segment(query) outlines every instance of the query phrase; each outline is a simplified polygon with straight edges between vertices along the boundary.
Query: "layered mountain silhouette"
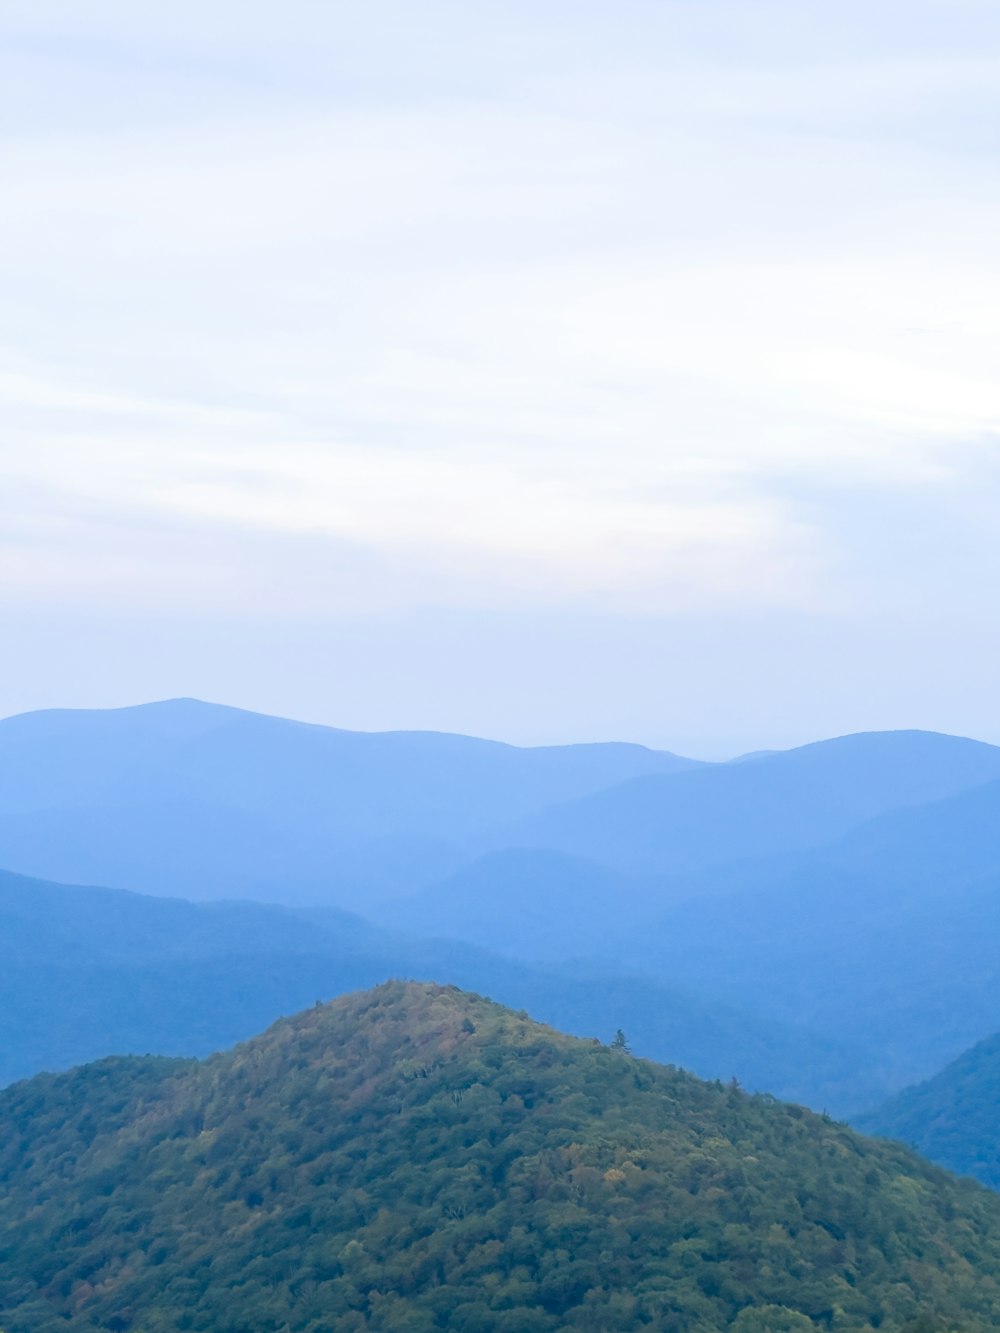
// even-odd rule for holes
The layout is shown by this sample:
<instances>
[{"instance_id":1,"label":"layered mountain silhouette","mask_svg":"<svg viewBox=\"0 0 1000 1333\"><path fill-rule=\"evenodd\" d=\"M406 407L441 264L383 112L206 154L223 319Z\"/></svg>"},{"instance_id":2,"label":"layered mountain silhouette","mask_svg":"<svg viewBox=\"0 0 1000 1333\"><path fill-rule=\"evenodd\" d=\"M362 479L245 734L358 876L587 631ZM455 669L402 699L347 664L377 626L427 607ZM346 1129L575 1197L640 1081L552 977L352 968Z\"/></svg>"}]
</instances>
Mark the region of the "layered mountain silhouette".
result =
<instances>
[{"instance_id":1,"label":"layered mountain silhouette","mask_svg":"<svg viewBox=\"0 0 1000 1333\"><path fill-rule=\"evenodd\" d=\"M515 1333L601 1328L796 1333L839 1326L859 1333L983 1329L1000 1324L1000 1199L970 1182L957 1181L898 1146L871 1140L807 1112L635 1059L623 1051L569 1038L456 989L394 983L282 1021L256 1040L202 1063L138 1058L107 1060L56 1077L42 1076L0 1093L0 1318L18 1333L89 1329L162 1333L182 1328L223 1333L259 1329L338 1333L347 1330L505 1330Z\"/></svg>"},{"instance_id":2,"label":"layered mountain silhouette","mask_svg":"<svg viewBox=\"0 0 1000 1333\"><path fill-rule=\"evenodd\" d=\"M41 877L192 897L253 897L278 901L324 902L358 909L429 886L458 872L483 853L517 847L552 851L628 874L670 876L825 843L884 811L954 795L1000 777L1000 750L978 742L920 732L863 734L727 764L708 765L634 745L611 744L524 748L435 732L359 733L303 724L192 700L177 700L125 709L28 713L0 722L0 866Z\"/></svg>"},{"instance_id":3,"label":"layered mountain silhouette","mask_svg":"<svg viewBox=\"0 0 1000 1333\"><path fill-rule=\"evenodd\" d=\"M546 848L632 873L683 875L753 857L782 854L827 843L882 813L954 796L1000 777L1000 747L930 732L861 733L728 764L718 764L677 774L641 776L524 819L494 836L509 845Z\"/></svg>"},{"instance_id":4,"label":"layered mountain silhouette","mask_svg":"<svg viewBox=\"0 0 1000 1333\"><path fill-rule=\"evenodd\" d=\"M945 800L885 813L831 844L801 854L746 861L688 881L681 892L685 899L636 934L632 956L655 973L697 982L713 993L747 1003L774 1016L795 1017L843 1040L863 1032L887 1054L908 1082L925 1076L1000 1025L1000 827L1000 783L993 782Z\"/></svg>"},{"instance_id":5,"label":"layered mountain silhouette","mask_svg":"<svg viewBox=\"0 0 1000 1333\"><path fill-rule=\"evenodd\" d=\"M787 1022L800 1022L846 1045L860 1042L878 1049L888 1080L899 1086L927 1076L1000 1024L1000 782L993 780L938 800L887 810L818 845L672 872L661 870L639 874L547 848L497 851L393 906L390 919L412 931L486 942L513 955L551 959L600 956ZM938 737L881 737L912 756L941 754L939 772L931 761L907 794L982 776L993 764L993 751ZM714 830L703 831L702 851L682 850L693 829L663 815L679 860L710 859L733 851L721 809ZM777 760L728 767L764 779ZM625 790L651 787L645 779L609 793L617 802ZM718 775L691 773L690 787ZM605 798L597 795L572 808L594 807ZM809 752L813 763L823 746Z\"/></svg>"},{"instance_id":6,"label":"layered mountain silhouette","mask_svg":"<svg viewBox=\"0 0 1000 1333\"><path fill-rule=\"evenodd\" d=\"M400 975L476 988L574 1033L609 1035L623 1026L639 1052L685 1066L707 1077L738 1078L746 1085L830 1108L873 1102L891 1090L876 1053L860 1044L850 1048L789 1023L776 1022L647 976L588 965L542 968L450 941L422 941L375 928L355 916L327 909L309 915L256 903L193 903L111 890L61 885L0 873L0 1010L4 1014L0 1083L114 1054L204 1055L248 1037L280 1015Z\"/></svg>"},{"instance_id":7,"label":"layered mountain silhouette","mask_svg":"<svg viewBox=\"0 0 1000 1333\"><path fill-rule=\"evenodd\" d=\"M165 895L160 906L89 891L4 887L10 945L3 987L10 1036L0 1074L5 1079L121 1050L200 1054L248 1035L282 1012L397 974L470 986L578 1033L626 1028L644 1053L848 1115L931 1073L1000 1026L1000 967L993 943L1000 929L1000 748L927 732L868 733L713 765L624 744L527 749L437 733L356 733L295 723L189 699L127 709L26 714L0 724L0 864L37 876Z\"/></svg>"},{"instance_id":8,"label":"layered mountain silhouette","mask_svg":"<svg viewBox=\"0 0 1000 1333\"><path fill-rule=\"evenodd\" d=\"M677 772L698 767L696 762L636 745L604 744L524 748L461 736L424 732L360 733L304 724L185 699L124 709L30 713L0 721L0 865L38 877L194 897L243 897L356 906L437 880L470 859L464 842L498 824L643 774Z\"/></svg>"}]
</instances>

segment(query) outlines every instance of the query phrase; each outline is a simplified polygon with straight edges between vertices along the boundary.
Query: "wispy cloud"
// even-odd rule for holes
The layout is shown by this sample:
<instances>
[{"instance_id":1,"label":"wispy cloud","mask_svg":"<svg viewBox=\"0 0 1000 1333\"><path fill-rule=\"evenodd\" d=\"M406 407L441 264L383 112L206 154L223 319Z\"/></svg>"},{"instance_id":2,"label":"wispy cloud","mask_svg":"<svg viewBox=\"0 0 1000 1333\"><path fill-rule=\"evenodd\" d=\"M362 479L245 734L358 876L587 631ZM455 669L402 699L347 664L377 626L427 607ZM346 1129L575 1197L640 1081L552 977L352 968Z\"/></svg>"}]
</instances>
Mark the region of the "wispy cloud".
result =
<instances>
[{"instance_id":1,"label":"wispy cloud","mask_svg":"<svg viewBox=\"0 0 1000 1333\"><path fill-rule=\"evenodd\" d=\"M616 16L600 4L369 6L290 4L277 27L273 6L178 4L160 16L108 1L76 11L46 2L9 7L0 229L1 568L6 604L247 608L262 616L398 615L410 608L638 615L864 613L946 592L932 574L935 545L959 551L950 573L981 599L1000 539L983 523L978 554L956 540L994 482L986 462L1000 429L1000 201L987 126L997 115L1000 21L988 3L840 5L835 18L794 5L668 4L637 3ZM921 513L937 539L903 548L857 536L878 531L878 514Z\"/></svg>"}]
</instances>

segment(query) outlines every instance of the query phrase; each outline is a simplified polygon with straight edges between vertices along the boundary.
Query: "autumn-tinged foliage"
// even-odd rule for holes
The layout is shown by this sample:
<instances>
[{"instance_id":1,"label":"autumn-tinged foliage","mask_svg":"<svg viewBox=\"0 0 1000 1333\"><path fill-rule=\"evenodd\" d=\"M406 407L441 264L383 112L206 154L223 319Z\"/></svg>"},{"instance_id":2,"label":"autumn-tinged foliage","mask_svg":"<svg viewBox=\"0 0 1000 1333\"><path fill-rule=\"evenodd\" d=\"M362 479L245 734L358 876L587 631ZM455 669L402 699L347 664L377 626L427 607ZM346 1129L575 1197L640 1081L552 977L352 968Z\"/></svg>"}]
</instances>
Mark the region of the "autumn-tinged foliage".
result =
<instances>
[{"instance_id":1,"label":"autumn-tinged foliage","mask_svg":"<svg viewBox=\"0 0 1000 1333\"><path fill-rule=\"evenodd\" d=\"M806 1329L976 1331L1000 1325L1000 1198L927 1165L897 1146L871 1141L811 1113L632 1058L621 1050L565 1037L486 1001L449 988L392 983L280 1022L256 1040L205 1062L131 1058L103 1061L62 1076L37 1078L0 1093L0 1318L18 1333L95 1329L149 1333L199 1329L209 1333L398 1333L655 1329L667 1333L797 1333Z\"/></svg>"}]
</instances>

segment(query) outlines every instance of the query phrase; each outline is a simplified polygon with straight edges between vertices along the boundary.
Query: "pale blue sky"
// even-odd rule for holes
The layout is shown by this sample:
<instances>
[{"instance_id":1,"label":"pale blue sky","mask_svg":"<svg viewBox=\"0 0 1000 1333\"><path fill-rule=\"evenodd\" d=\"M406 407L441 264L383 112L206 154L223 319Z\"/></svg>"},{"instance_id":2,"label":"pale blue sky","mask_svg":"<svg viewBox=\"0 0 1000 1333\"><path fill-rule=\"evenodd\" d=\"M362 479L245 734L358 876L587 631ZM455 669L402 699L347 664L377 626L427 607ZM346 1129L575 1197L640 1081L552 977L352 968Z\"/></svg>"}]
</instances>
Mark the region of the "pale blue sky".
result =
<instances>
[{"instance_id":1,"label":"pale blue sky","mask_svg":"<svg viewBox=\"0 0 1000 1333\"><path fill-rule=\"evenodd\" d=\"M621 737L712 756L870 727L926 726L1000 740L998 586L1000 571L1000 247L1000 7L991 0L892 3L568 2L170 4L7 2L0 8L3 204L0 216L0 608L5 629L0 714L49 705L109 705L185 693L351 727L444 727L526 742Z\"/></svg>"}]
</instances>

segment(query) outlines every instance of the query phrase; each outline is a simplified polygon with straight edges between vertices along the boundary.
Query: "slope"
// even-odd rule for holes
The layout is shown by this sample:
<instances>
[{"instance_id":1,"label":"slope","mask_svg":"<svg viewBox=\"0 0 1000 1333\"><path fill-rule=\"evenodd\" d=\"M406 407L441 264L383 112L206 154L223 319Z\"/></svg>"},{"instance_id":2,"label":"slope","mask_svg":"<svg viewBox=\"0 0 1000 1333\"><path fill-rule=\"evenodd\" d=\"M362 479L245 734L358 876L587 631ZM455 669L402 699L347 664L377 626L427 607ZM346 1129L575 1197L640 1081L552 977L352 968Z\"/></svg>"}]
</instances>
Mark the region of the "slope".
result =
<instances>
[{"instance_id":1,"label":"slope","mask_svg":"<svg viewBox=\"0 0 1000 1333\"><path fill-rule=\"evenodd\" d=\"M910 1144L924 1155L958 1173L974 1176L994 1189L1000 1189L1000 1034L996 1034L971 1048L928 1081L907 1089L879 1108L855 1119L859 1128Z\"/></svg>"},{"instance_id":2,"label":"slope","mask_svg":"<svg viewBox=\"0 0 1000 1333\"><path fill-rule=\"evenodd\" d=\"M394 983L285 1020L248 1044L202 1064L148 1060L105 1061L56 1078L42 1077L0 1093L0 1318L19 1333L65 1330L335 1333L453 1330L457 1333L656 1328L661 1333L804 1333L811 1329L971 1331L1000 1324L1000 1200L971 1183L959 1183L898 1147L869 1140L809 1113L640 1061L596 1043L576 1041L455 989Z\"/></svg>"}]
</instances>

